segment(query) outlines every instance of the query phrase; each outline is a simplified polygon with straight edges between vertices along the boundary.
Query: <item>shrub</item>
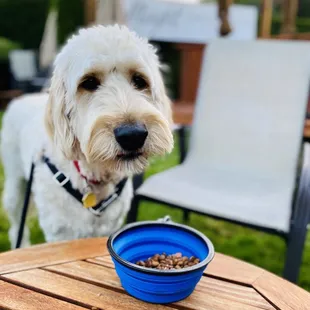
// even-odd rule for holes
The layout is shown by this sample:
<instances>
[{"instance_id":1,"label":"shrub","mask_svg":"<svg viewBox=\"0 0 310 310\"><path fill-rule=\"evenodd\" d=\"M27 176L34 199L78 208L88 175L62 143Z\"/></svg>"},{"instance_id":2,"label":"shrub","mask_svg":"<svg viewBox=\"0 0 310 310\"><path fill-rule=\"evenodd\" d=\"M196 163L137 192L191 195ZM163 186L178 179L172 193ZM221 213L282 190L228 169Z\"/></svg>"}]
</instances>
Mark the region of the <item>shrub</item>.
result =
<instances>
[{"instance_id":1,"label":"shrub","mask_svg":"<svg viewBox=\"0 0 310 310\"><path fill-rule=\"evenodd\" d=\"M16 49L21 47L19 43L15 42L12 41L3 37L0 37L0 62L7 61L8 57L8 54L10 50Z\"/></svg>"},{"instance_id":2,"label":"shrub","mask_svg":"<svg viewBox=\"0 0 310 310\"><path fill-rule=\"evenodd\" d=\"M42 36L49 6L49 2L46 0L0 0L0 35L14 41L19 42L24 49L35 49L39 47Z\"/></svg>"}]
</instances>

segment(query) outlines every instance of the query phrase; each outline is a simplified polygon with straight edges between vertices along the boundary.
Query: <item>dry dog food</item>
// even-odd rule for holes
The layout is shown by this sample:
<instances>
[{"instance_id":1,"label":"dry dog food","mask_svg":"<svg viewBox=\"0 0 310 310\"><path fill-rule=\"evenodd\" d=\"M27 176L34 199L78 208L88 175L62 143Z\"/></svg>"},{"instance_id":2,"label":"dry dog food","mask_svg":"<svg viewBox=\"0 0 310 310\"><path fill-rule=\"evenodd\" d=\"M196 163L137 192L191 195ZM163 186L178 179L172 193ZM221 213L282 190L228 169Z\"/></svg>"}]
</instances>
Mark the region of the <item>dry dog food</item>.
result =
<instances>
[{"instance_id":1,"label":"dry dog food","mask_svg":"<svg viewBox=\"0 0 310 310\"><path fill-rule=\"evenodd\" d=\"M174 254L168 255L165 253L160 254L156 254L151 257L150 257L144 261L140 261L136 262L137 265L149 268L162 270L181 269L189 267L197 264L201 261L197 258L193 256L191 257L184 256L179 252Z\"/></svg>"}]
</instances>

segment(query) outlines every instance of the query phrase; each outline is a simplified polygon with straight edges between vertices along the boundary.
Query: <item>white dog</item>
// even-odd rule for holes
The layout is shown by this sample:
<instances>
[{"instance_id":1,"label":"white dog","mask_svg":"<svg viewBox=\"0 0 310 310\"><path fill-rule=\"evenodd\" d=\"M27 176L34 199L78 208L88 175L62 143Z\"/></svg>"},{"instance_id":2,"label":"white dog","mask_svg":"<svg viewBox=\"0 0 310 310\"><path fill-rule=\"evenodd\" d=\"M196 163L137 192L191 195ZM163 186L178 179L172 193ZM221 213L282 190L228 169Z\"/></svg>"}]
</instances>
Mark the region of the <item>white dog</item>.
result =
<instances>
[{"instance_id":1,"label":"white dog","mask_svg":"<svg viewBox=\"0 0 310 310\"><path fill-rule=\"evenodd\" d=\"M151 155L161 155L171 151L173 147L173 138L171 130L171 107L165 89L156 52L150 44L126 28L115 25L106 27L98 26L81 30L69 40L56 58L49 94L42 93L26 95L15 100L11 103L3 119L1 146L2 158L5 171L5 180L3 202L11 224L9 235L12 248L16 242L24 197L25 181L29 176L32 160L36 163L32 190L39 217L39 222L44 232L47 242L54 241L109 235L121 226L129 210L132 194L131 176L145 169ZM29 245L29 231L25 228L22 246Z\"/></svg>"}]
</instances>

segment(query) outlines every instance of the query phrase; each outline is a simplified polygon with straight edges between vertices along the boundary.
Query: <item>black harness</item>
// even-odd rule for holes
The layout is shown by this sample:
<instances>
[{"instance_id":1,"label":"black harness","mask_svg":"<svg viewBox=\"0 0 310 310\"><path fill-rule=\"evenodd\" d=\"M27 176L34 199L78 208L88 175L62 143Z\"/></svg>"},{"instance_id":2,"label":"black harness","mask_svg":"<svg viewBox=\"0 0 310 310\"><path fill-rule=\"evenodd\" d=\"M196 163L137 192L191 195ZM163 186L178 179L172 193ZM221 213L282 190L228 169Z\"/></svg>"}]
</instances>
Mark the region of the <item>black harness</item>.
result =
<instances>
[{"instance_id":1,"label":"black harness","mask_svg":"<svg viewBox=\"0 0 310 310\"><path fill-rule=\"evenodd\" d=\"M51 163L47 157L43 156L42 158L50 170L53 174L53 179L71 195L83 205L82 199L84 195L79 191L73 188L71 183L68 177L67 177L61 172L56 168L56 166ZM101 201L95 206L91 208L88 208L93 214L98 216L114 201L119 197L127 181L127 178L125 178L116 185L115 192L105 199Z\"/></svg>"},{"instance_id":2,"label":"black harness","mask_svg":"<svg viewBox=\"0 0 310 310\"><path fill-rule=\"evenodd\" d=\"M83 199L84 195L80 191L73 188L71 182L67 176L57 169L55 165L51 163L48 157L42 156L42 160L52 172L54 181L60 186L64 188L67 192L83 205ZM127 182L127 178L125 178L116 185L115 192L105 199L101 201L93 207L87 209L96 216L100 216L102 212L116 200L121 194ZM16 248L19 248L21 244L24 228L31 192L31 188L32 184L35 165L32 163L31 167L30 176L28 181L22 213L17 242L16 244Z\"/></svg>"}]
</instances>

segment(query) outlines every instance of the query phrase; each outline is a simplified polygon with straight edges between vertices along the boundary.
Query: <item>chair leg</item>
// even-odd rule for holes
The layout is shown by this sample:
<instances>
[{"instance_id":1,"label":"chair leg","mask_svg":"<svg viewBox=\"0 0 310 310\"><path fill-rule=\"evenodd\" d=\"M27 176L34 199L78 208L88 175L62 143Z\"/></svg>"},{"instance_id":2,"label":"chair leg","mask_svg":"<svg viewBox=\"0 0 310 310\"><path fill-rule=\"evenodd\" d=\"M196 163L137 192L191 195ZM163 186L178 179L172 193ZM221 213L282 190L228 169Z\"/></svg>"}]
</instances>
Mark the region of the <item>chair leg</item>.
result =
<instances>
[{"instance_id":1,"label":"chair leg","mask_svg":"<svg viewBox=\"0 0 310 310\"><path fill-rule=\"evenodd\" d=\"M135 195L136 190L142 185L144 176L144 173L140 173L142 174L135 175L133 178L133 183L134 197L131 203L131 207L128 213L126 223L128 224L136 221L137 219L139 203L139 198L136 196Z\"/></svg>"},{"instance_id":2,"label":"chair leg","mask_svg":"<svg viewBox=\"0 0 310 310\"><path fill-rule=\"evenodd\" d=\"M310 221L310 191L309 193L310 176L309 145L305 143L304 148L303 165L296 198L295 206L293 210L293 214L292 218L293 220L288 237L286 260L284 270L283 277L295 284L298 280L300 266L302 262L302 257L307 231L307 226Z\"/></svg>"},{"instance_id":3,"label":"chair leg","mask_svg":"<svg viewBox=\"0 0 310 310\"><path fill-rule=\"evenodd\" d=\"M300 223L296 223L292 228L291 232L290 232L287 245L287 249L286 260L284 268L283 277L289 281L294 282L292 283L297 283L299 275L300 266L302 262L302 258L303 252L307 231L307 225L303 222L301 227Z\"/></svg>"},{"instance_id":4,"label":"chair leg","mask_svg":"<svg viewBox=\"0 0 310 310\"><path fill-rule=\"evenodd\" d=\"M133 188L134 192L142 185L144 177L144 173L140 173L142 174L138 174L133 177Z\"/></svg>"},{"instance_id":5,"label":"chair leg","mask_svg":"<svg viewBox=\"0 0 310 310\"><path fill-rule=\"evenodd\" d=\"M186 145L186 131L185 127L182 126L178 131L179 141L180 154L179 152L180 159L179 157L180 163L183 163L186 157L187 150Z\"/></svg>"},{"instance_id":6,"label":"chair leg","mask_svg":"<svg viewBox=\"0 0 310 310\"><path fill-rule=\"evenodd\" d=\"M189 221L190 212L186 210L184 211L183 212L183 221L184 223L188 223Z\"/></svg>"},{"instance_id":7,"label":"chair leg","mask_svg":"<svg viewBox=\"0 0 310 310\"><path fill-rule=\"evenodd\" d=\"M135 196L132 201L130 211L128 212L127 219L127 224L132 223L137 221L138 210L139 206L140 198L136 196Z\"/></svg>"}]
</instances>

